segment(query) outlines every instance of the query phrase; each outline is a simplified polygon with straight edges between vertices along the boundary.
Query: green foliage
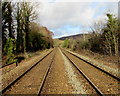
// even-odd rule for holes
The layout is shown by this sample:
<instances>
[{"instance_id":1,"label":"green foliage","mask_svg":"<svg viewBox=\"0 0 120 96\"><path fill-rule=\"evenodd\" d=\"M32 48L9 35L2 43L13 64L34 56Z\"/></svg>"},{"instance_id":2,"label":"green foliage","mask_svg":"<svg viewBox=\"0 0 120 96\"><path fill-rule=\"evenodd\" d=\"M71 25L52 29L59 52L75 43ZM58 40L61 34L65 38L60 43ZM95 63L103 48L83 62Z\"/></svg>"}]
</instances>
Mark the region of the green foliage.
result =
<instances>
[{"instance_id":1,"label":"green foliage","mask_svg":"<svg viewBox=\"0 0 120 96\"><path fill-rule=\"evenodd\" d=\"M79 50L84 49L89 49L90 47L89 42L87 37L86 39L84 38L85 39L81 38L79 39L75 39L77 40L71 39L67 40L69 39L64 40L63 45L62 43L62 47L67 48L69 48L73 50L81 49Z\"/></svg>"},{"instance_id":2,"label":"green foliage","mask_svg":"<svg viewBox=\"0 0 120 96\"><path fill-rule=\"evenodd\" d=\"M101 33L97 34L99 33L95 31L91 34L91 36L89 40L90 50L95 52L102 53L109 55L112 55L110 56L114 55L118 56L120 50L119 49L120 44L119 41L119 37L120 39L119 35L120 33L119 28L120 26L117 18L111 14L106 14L108 18L107 22L105 27L101 27L103 28L98 30L101 30Z\"/></svg>"},{"instance_id":3,"label":"green foliage","mask_svg":"<svg viewBox=\"0 0 120 96\"><path fill-rule=\"evenodd\" d=\"M119 34L118 27L119 29L119 24L118 19L111 14L106 14L108 18L108 20L106 28L104 29L104 33L102 34L104 38L104 45L105 45L104 49L106 49L106 51L109 55L113 55L113 54L117 56L119 52L118 48L119 44L118 39L119 39L118 34Z\"/></svg>"},{"instance_id":4,"label":"green foliage","mask_svg":"<svg viewBox=\"0 0 120 96\"><path fill-rule=\"evenodd\" d=\"M26 51L34 51L41 50L47 48L49 49L51 47L52 43L51 40L52 42L52 38L51 34L47 34L49 33L49 30L46 29L45 31L44 27L42 27L38 24L34 22L32 22L31 24L30 22L30 27L29 38L28 36L29 40L29 44L28 49L30 49Z\"/></svg>"},{"instance_id":5,"label":"green foliage","mask_svg":"<svg viewBox=\"0 0 120 96\"><path fill-rule=\"evenodd\" d=\"M65 48L69 47L68 46L68 44L69 40L67 39L65 40L64 41L62 47Z\"/></svg>"},{"instance_id":6,"label":"green foliage","mask_svg":"<svg viewBox=\"0 0 120 96\"><path fill-rule=\"evenodd\" d=\"M87 40L85 40L82 42L81 43L80 45L81 49L89 49L89 42Z\"/></svg>"},{"instance_id":7,"label":"green foliage","mask_svg":"<svg viewBox=\"0 0 120 96\"><path fill-rule=\"evenodd\" d=\"M4 49L5 54L7 55L7 59L6 63L8 64L14 61L14 53L16 50L15 43L15 39L10 38L9 37L6 41Z\"/></svg>"},{"instance_id":8,"label":"green foliage","mask_svg":"<svg viewBox=\"0 0 120 96\"><path fill-rule=\"evenodd\" d=\"M76 50L77 46L77 42L75 40L71 39L69 39L68 46L68 48L71 48L72 50Z\"/></svg>"},{"instance_id":9,"label":"green foliage","mask_svg":"<svg viewBox=\"0 0 120 96\"><path fill-rule=\"evenodd\" d=\"M9 38L14 38L14 37L13 33L14 35L13 27L13 21L12 10L12 6L11 2L2 2L2 47L4 48L6 40L7 40L7 36L11 37ZM2 50L3 52L4 54L4 50Z\"/></svg>"},{"instance_id":10,"label":"green foliage","mask_svg":"<svg viewBox=\"0 0 120 96\"><path fill-rule=\"evenodd\" d=\"M32 21L36 19L37 15L32 4L33 3L27 2L16 2L18 3L12 2L3 2L2 5L2 42L2 47L3 55L6 55L2 57L7 57L7 62L5 63L12 63L15 59L15 55L22 53L26 54L26 52L34 52L40 50L42 50L46 48L50 48L53 44L52 36L52 32L51 32L45 27L43 27L45 32L42 32L48 34L46 35L42 35L41 30L41 26L38 24L34 22L33 21L33 25L31 25ZM16 25L15 27L13 26Z\"/></svg>"},{"instance_id":11,"label":"green foliage","mask_svg":"<svg viewBox=\"0 0 120 96\"><path fill-rule=\"evenodd\" d=\"M30 43L29 47L29 51L35 51L47 48L48 47L45 41L44 39L43 41L43 37L44 37L42 34L38 33L29 33L29 41L30 39L29 43Z\"/></svg>"},{"instance_id":12,"label":"green foliage","mask_svg":"<svg viewBox=\"0 0 120 96\"><path fill-rule=\"evenodd\" d=\"M101 39L100 35L93 33L92 32L91 37L88 41L89 45L88 44L89 48L87 48L94 52L101 52L102 51L101 48L101 40L99 39Z\"/></svg>"},{"instance_id":13,"label":"green foliage","mask_svg":"<svg viewBox=\"0 0 120 96\"><path fill-rule=\"evenodd\" d=\"M63 47L67 48L71 48L72 50L76 50L87 49L91 50L91 51L103 54L112 55L110 56L114 55L118 56L120 53L119 54L120 50L120 21L118 21L118 20L114 15L110 14L106 14L108 18L107 22L105 25L103 22L103 24L99 22L97 24L96 22L92 29L92 34L89 34L89 37L85 37L85 34L83 37L76 40L71 39L71 41L70 39L68 43L68 39L64 41L63 46Z\"/></svg>"}]
</instances>

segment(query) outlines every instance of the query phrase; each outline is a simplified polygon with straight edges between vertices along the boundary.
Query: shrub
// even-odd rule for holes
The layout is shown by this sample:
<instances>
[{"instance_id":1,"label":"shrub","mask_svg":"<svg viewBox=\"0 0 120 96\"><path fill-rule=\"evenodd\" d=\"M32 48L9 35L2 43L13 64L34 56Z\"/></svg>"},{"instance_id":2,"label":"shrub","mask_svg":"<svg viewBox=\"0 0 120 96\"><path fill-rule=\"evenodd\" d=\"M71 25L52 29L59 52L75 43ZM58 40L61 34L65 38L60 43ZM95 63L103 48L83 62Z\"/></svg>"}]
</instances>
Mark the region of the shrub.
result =
<instances>
[{"instance_id":1,"label":"shrub","mask_svg":"<svg viewBox=\"0 0 120 96\"><path fill-rule=\"evenodd\" d=\"M10 38L9 37L6 41L5 45L4 50L5 53L3 54L7 55L7 59L6 64L10 64L8 63L14 62L14 57L15 59L14 55L16 48L15 43L15 39Z\"/></svg>"},{"instance_id":2,"label":"shrub","mask_svg":"<svg viewBox=\"0 0 120 96\"><path fill-rule=\"evenodd\" d=\"M65 40L64 41L62 47L64 48L68 48L69 40L67 39Z\"/></svg>"}]
</instances>

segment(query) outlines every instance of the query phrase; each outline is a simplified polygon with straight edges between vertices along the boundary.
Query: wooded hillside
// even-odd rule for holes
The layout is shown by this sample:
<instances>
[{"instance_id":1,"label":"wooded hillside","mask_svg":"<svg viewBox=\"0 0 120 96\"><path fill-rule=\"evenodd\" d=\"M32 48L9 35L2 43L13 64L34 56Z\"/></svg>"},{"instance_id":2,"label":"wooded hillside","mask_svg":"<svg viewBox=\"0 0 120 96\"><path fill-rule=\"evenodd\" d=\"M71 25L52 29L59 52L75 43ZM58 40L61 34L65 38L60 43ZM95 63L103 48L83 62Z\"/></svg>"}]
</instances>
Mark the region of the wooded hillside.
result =
<instances>
[{"instance_id":1,"label":"wooded hillside","mask_svg":"<svg viewBox=\"0 0 120 96\"><path fill-rule=\"evenodd\" d=\"M26 54L26 52L34 52L39 50L43 50L44 49L53 47L52 32L51 32L45 27L41 26L35 22L34 22L37 18L37 14L33 4L29 2L2 2L2 51L3 59L5 56L6 60L6 63L10 63L14 61L16 57L15 57L16 55L21 53Z\"/></svg>"}]
</instances>

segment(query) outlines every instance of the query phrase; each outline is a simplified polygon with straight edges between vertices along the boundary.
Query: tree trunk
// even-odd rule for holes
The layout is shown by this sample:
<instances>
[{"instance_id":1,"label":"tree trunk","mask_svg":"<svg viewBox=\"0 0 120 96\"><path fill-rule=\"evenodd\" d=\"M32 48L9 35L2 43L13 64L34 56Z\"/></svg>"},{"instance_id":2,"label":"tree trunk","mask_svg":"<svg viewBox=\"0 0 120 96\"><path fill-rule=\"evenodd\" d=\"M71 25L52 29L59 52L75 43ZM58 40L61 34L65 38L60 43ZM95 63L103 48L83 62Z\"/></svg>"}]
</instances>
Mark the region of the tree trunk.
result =
<instances>
[{"instance_id":1,"label":"tree trunk","mask_svg":"<svg viewBox=\"0 0 120 96\"><path fill-rule=\"evenodd\" d=\"M118 39L119 38L115 37L115 35L113 35L114 44L115 56L118 56L118 51L119 53L118 46Z\"/></svg>"}]
</instances>

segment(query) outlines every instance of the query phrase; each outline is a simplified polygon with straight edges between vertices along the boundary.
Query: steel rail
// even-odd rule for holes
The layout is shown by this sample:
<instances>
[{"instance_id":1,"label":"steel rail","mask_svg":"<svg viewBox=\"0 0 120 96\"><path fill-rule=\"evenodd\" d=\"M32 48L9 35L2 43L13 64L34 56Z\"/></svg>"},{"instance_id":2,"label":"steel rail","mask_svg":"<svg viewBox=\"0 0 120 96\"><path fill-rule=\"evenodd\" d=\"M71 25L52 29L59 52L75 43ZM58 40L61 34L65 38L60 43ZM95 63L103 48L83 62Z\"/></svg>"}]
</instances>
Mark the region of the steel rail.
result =
<instances>
[{"instance_id":1,"label":"steel rail","mask_svg":"<svg viewBox=\"0 0 120 96\"><path fill-rule=\"evenodd\" d=\"M118 79L116 80L120 81L120 78L106 71L101 68L100 68L89 62L85 60L74 54L64 49L62 49L74 56L87 63L88 64L89 64L94 67L101 71L114 78L114 79Z\"/></svg>"},{"instance_id":2,"label":"steel rail","mask_svg":"<svg viewBox=\"0 0 120 96\"><path fill-rule=\"evenodd\" d=\"M0 93L1 94L5 92L6 92L7 88L8 89L14 84L27 73L34 67L39 63L46 57L51 53L52 53L54 49L48 53L43 57L36 63L27 70L17 78L12 82L9 84L3 89L2 90Z\"/></svg>"},{"instance_id":3,"label":"steel rail","mask_svg":"<svg viewBox=\"0 0 120 96\"><path fill-rule=\"evenodd\" d=\"M46 72L42 80L42 82L40 86L38 96L40 96L45 83L47 77L49 73L50 69L55 57L56 52L55 52L51 62L47 70L46 71Z\"/></svg>"},{"instance_id":4,"label":"steel rail","mask_svg":"<svg viewBox=\"0 0 120 96\"><path fill-rule=\"evenodd\" d=\"M103 94L99 88L86 76L83 71L79 69L73 61L63 52L62 52L68 59L73 65L82 75L89 83L95 90L100 96L103 96Z\"/></svg>"}]
</instances>

